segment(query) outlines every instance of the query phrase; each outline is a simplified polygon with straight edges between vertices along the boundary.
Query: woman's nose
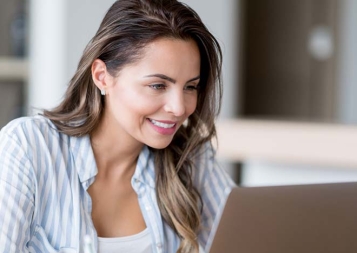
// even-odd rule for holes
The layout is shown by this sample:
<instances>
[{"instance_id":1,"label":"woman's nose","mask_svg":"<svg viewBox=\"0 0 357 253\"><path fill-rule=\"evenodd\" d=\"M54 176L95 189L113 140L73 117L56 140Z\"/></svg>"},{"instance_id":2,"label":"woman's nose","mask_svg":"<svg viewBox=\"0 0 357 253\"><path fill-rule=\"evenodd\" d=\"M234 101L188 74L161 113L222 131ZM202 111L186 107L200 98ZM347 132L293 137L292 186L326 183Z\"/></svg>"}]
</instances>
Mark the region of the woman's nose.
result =
<instances>
[{"instance_id":1,"label":"woman's nose","mask_svg":"<svg viewBox=\"0 0 357 253\"><path fill-rule=\"evenodd\" d=\"M172 113L174 116L179 117L185 114L185 107L184 94L183 96L182 92L177 92L172 94L168 97L164 108L166 112Z\"/></svg>"}]
</instances>

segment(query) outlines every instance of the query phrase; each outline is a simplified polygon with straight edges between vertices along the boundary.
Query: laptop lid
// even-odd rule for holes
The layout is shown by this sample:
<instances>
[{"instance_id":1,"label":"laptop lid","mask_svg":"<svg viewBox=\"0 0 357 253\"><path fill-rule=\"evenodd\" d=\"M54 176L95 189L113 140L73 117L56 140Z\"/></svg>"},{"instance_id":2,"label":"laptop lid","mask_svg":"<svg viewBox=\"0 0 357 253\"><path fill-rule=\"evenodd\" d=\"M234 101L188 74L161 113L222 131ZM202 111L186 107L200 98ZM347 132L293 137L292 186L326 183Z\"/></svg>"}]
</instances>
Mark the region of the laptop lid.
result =
<instances>
[{"instance_id":1,"label":"laptop lid","mask_svg":"<svg viewBox=\"0 0 357 253\"><path fill-rule=\"evenodd\" d=\"M338 252L357 253L357 183L335 183L329 184L282 186L234 188L228 197L227 201L219 222L214 228L216 232L214 237L210 238L209 243L211 245L209 253L234 253L238 252L249 253L334 253Z\"/></svg>"}]
</instances>

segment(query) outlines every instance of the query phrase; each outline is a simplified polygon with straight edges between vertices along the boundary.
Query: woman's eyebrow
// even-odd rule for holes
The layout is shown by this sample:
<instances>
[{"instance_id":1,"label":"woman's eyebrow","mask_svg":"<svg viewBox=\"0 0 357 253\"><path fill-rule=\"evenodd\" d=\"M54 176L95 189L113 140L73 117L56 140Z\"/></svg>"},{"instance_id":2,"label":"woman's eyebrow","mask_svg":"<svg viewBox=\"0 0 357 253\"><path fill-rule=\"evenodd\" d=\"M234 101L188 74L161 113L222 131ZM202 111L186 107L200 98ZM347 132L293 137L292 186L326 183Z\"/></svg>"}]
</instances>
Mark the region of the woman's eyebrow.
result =
<instances>
[{"instance_id":1,"label":"woman's eyebrow","mask_svg":"<svg viewBox=\"0 0 357 253\"><path fill-rule=\"evenodd\" d=\"M200 75L198 75L198 76L191 79L187 81L187 83L195 81L200 79Z\"/></svg>"},{"instance_id":2,"label":"woman's eyebrow","mask_svg":"<svg viewBox=\"0 0 357 253\"><path fill-rule=\"evenodd\" d=\"M151 74L153 75L148 75L144 77L157 77L168 81L174 83L176 83L176 80L167 76L163 74Z\"/></svg>"},{"instance_id":3,"label":"woman's eyebrow","mask_svg":"<svg viewBox=\"0 0 357 253\"><path fill-rule=\"evenodd\" d=\"M144 77L156 77L166 80L175 84L176 82L176 80L163 74L151 74L153 75L148 75ZM200 75L198 76L193 78L187 81L187 83L200 79Z\"/></svg>"}]
</instances>

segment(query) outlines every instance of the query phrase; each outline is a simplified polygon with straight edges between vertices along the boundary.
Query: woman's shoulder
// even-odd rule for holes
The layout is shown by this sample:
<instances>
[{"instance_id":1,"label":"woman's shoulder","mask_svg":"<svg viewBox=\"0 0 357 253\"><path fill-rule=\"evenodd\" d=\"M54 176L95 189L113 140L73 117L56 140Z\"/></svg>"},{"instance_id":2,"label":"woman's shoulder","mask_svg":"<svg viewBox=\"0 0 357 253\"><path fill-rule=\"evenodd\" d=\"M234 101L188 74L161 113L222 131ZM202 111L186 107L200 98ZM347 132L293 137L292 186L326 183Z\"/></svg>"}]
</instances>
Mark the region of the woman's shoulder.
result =
<instances>
[{"instance_id":1,"label":"woman's shoulder","mask_svg":"<svg viewBox=\"0 0 357 253\"><path fill-rule=\"evenodd\" d=\"M41 115L37 115L35 116L30 116L22 117L15 119L11 121L1 129L0 134L1 135L10 135L10 136L22 134L28 134L39 131L41 132L45 132L52 131L58 132L55 126L50 120L45 117Z\"/></svg>"},{"instance_id":2,"label":"woman's shoulder","mask_svg":"<svg viewBox=\"0 0 357 253\"><path fill-rule=\"evenodd\" d=\"M209 140L201 145L195 148L191 155L191 159L193 160L196 167L200 165L201 164L206 164L208 161L208 163L214 160L216 155L216 151L211 142Z\"/></svg>"},{"instance_id":3,"label":"woman's shoulder","mask_svg":"<svg viewBox=\"0 0 357 253\"><path fill-rule=\"evenodd\" d=\"M210 141L197 148L195 152L194 151L193 160L194 166L192 172L193 180L195 185L199 191L203 191L204 188L220 188L224 191L227 187L230 188L235 185L231 177L228 173L221 165L216 158L216 150L214 146Z\"/></svg>"},{"instance_id":4,"label":"woman's shoulder","mask_svg":"<svg viewBox=\"0 0 357 253\"><path fill-rule=\"evenodd\" d=\"M41 115L37 115L35 116L30 116L18 118L11 121L0 130L0 136L1 146L6 145L10 145L8 143L16 143L26 149L32 152L38 150L39 146L50 146L56 143L59 145L66 144L68 145L70 137L60 132L52 122L47 118Z\"/></svg>"}]
</instances>

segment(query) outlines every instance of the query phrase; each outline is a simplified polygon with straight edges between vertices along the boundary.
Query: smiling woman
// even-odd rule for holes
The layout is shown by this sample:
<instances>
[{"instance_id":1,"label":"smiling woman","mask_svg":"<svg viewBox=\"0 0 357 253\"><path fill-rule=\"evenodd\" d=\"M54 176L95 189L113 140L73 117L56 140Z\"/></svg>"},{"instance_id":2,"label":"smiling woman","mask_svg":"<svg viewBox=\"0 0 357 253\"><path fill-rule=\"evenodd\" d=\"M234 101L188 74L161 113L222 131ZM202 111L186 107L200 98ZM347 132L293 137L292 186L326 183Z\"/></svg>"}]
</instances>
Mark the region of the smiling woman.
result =
<instances>
[{"instance_id":1,"label":"smiling woman","mask_svg":"<svg viewBox=\"0 0 357 253\"><path fill-rule=\"evenodd\" d=\"M154 41L142 49L143 56L133 63L126 66L114 77L108 72L105 63L99 59L95 60L92 66L93 81L100 90L105 90L106 109L97 128L92 135L93 143L104 133L110 133L105 129L112 128L120 136L120 140L135 148L138 154L144 144L154 148L161 149L167 147L171 142L175 134L185 120L195 111L197 102L197 88L200 72L200 55L199 50L195 42L191 40L161 38Z\"/></svg>"},{"instance_id":2,"label":"smiling woman","mask_svg":"<svg viewBox=\"0 0 357 253\"><path fill-rule=\"evenodd\" d=\"M175 0L129 0L115 2L105 16L96 34L86 48L61 104L52 110L45 110L42 115L17 119L8 124L0 133L0 212L4 218L0 223L0 252L81 252L83 236L93 239L94 246L100 253L123 252L147 253L152 252L203 252L206 248L212 225L218 217L228 194L234 185L229 176L217 165L211 143L216 134L215 119L219 112L221 100L221 50L216 40L191 8Z\"/></svg>"}]
</instances>

